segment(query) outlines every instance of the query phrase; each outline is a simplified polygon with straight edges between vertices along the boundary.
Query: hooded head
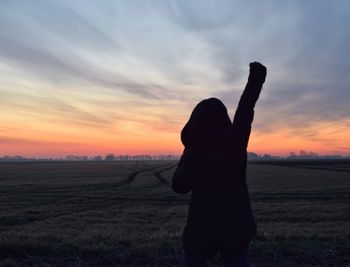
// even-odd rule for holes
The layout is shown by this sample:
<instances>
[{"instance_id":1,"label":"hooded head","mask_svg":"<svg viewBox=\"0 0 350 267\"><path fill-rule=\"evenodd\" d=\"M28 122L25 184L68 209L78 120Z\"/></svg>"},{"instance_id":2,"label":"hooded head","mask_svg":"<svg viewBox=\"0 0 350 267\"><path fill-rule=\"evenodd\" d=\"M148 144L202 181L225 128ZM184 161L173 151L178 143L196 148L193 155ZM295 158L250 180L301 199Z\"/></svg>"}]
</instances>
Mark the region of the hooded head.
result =
<instances>
[{"instance_id":1,"label":"hooded head","mask_svg":"<svg viewBox=\"0 0 350 267\"><path fill-rule=\"evenodd\" d=\"M181 140L186 149L194 145L211 145L220 144L228 133L231 126L231 122L229 117L225 106L219 99L215 98L210 98L203 100L197 104L192 113L189 120L184 127L181 133Z\"/></svg>"}]
</instances>

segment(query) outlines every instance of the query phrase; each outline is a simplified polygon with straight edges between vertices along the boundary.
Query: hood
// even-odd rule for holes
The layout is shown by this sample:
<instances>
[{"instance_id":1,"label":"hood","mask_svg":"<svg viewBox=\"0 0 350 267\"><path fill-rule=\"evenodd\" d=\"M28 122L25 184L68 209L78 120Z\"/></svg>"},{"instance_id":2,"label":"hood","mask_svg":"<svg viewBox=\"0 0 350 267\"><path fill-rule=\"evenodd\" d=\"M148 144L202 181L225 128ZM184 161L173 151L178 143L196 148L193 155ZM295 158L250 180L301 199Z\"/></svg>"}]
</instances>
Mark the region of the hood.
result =
<instances>
[{"instance_id":1,"label":"hood","mask_svg":"<svg viewBox=\"0 0 350 267\"><path fill-rule=\"evenodd\" d=\"M181 140L185 148L189 148L194 145L204 146L207 145L214 145L222 143L229 131L231 126L232 125L225 106L219 99L215 98L209 98L204 100L197 104L192 113L189 120L186 124L182 130L181 135Z\"/></svg>"}]
</instances>

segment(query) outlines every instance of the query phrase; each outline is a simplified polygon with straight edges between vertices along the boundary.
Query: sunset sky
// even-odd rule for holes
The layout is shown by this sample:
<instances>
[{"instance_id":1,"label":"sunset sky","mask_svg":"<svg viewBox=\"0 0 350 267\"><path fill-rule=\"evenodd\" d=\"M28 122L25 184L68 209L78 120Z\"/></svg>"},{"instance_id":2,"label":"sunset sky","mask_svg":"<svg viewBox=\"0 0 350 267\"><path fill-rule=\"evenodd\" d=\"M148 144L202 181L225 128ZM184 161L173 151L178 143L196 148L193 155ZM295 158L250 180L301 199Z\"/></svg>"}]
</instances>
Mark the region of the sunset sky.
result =
<instances>
[{"instance_id":1,"label":"sunset sky","mask_svg":"<svg viewBox=\"0 0 350 267\"><path fill-rule=\"evenodd\" d=\"M211 96L220 98L226 105L232 118L240 96L245 85L251 60L261 62L268 67L268 76L256 108L249 150L260 154L287 155L292 151L306 150L324 154L350 155L350 0L242 1L164 0L88 1L84 0L50 1L4 1L0 5L0 155L21 155L29 157L61 157L68 154L83 155L104 155L110 152L117 154L138 154L181 153L180 132L197 102Z\"/></svg>"}]
</instances>

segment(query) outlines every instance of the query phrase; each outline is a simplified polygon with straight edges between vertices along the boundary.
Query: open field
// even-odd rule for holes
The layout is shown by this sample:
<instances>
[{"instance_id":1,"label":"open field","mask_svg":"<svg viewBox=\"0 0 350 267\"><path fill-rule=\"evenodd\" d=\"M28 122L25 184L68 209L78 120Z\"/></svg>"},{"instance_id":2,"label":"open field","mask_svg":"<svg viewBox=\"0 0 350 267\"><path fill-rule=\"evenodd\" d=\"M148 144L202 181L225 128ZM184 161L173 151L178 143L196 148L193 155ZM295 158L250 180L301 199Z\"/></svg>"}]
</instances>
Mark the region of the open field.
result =
<instances>
[{"instance_id":1,"label":"open field","mask_svg":"<svg viewBox=\"0 0 350 267\"><path fill-rule=\"evenodd\" d=\"M173 193L168 184L177 162L148 161L142 162L85 162L0 162L0 266L34 265L39 266L182 266L181 234L186 218L189 197ZM251 245L250 260L253 266L350 266L350 161L290 161L252 162L248 164L248 180L253 210L258 227L258 236ZM220 258L211 261L211 266L219 266Z\"/></svg>"}]
</instances>

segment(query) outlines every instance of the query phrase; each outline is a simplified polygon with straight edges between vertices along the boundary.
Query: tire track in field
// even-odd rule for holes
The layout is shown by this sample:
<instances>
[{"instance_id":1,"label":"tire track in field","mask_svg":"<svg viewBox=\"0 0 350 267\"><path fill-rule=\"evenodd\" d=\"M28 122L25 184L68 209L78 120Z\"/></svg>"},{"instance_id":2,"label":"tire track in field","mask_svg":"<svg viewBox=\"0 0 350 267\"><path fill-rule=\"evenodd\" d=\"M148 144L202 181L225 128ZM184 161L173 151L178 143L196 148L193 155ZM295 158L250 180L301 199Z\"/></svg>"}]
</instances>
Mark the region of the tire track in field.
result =
<instances>
[{"instance_id":1,"label":"tire track in field","mask_svg":"<svg viewBox=\"0 0 350 267\"><path fill-rule=\"evenodd\" d=\"M145 169L138 170L130 174L127 178L125 182L127 184L129 184L133 182L138 175L145 172L154 170L155 169L161 168L170 165L168 164L163 164L163 165L147 168L143 168Z\"/></svg>"},{"instance_id":2,"label":"tire track in field","mask_svg":"<svg viewBox=\"0 0 350 267\"><path fill-rule=\"evenodd\" d=\"M158 179L161 183L162 184L167 184L169 183L167 179L162 175L162 173L173 168L177 166L177 164L170 164L172 165L158 171L155 171L154 174Z\"/></svg>"},{"instance_id":3,"label":"tire track in field","mask_svg":"<svg viewBox=\"0 0 350 267\"><path fill-rule=\"evenodd\" d=\"M136 161L135 164L136 165L132 167L124 166L119 166L119 168L129 170L133 170L138 169L140 164L139 165L139 161Z\"/></svg>"}]
</instances>

